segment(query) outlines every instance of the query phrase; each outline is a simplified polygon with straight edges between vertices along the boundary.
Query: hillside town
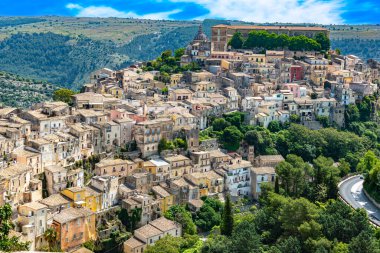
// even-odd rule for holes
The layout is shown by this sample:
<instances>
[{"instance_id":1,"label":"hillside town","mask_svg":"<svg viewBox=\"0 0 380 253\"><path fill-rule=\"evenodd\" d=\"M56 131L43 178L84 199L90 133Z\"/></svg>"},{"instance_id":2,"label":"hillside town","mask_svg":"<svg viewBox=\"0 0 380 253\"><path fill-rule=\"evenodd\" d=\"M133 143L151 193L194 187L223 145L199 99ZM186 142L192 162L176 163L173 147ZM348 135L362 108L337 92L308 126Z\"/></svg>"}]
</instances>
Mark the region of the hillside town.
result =
<instances>
[{"instance_id":1,"label":"hillside town","mask_svg":"<svg viewBox=\"0 0 380 253\"><path fill-rule=\"evenodd\" d=\"M200 27L193 40L173 64L183 68L194 67L165 76L149 62L140 62L120 70L104 68L92 73L90 82L84 85L80 93L72 95L69 102L51 101L33 105L30 109L6 107L0 109L0 206L10 204L14 226L12 233L28 244L30 251L42 249L51 243L46 235L47 231L55 231L59 251L78 252L86 242L108 239L116 231L125 231L115 217L123 209L129 217L135 217L128 235L121 243L124 253L142 253L146 248L167 235L178 237L183 235L183 228L179 222L168 219L164 215L173 205L186 205L192 213L199 211L206 197L212 197L224 202L227 194L234 203L243 200L253 203L260 198L262 184L275 184L277 165L286 159L280 154L259 155L256 146L241 140L234 149L224 144L216 137L207 134L215 119L222 119L225 115L242 116L241 124L266 128L275 122L281 124L296 123L313 130L321 129L328 125L340 129L345 127L345 111L347 107L377 93L380 67L376 61L366 62L354 55L340 55L336 50L320 51L261 50L233 49L229 42L237 32L246 38L251 30L264 30L279 35L315 37L318 32L328 36L328 30L316 27L295 27L235 26L220 25L212 27L212 37L208 38ZM175 58L163 54L160 59Z\"/></svg>"}]
</instances>

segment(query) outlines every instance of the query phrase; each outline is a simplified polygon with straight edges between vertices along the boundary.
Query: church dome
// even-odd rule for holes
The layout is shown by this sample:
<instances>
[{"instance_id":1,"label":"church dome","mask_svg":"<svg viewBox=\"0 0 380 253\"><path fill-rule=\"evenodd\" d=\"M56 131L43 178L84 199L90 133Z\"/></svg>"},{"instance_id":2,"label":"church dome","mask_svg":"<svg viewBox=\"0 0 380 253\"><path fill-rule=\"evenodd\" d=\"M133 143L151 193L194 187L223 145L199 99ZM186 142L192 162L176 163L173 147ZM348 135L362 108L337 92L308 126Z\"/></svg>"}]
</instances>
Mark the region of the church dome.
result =
<instances>
[{"instance_id":1,"label":"church dome","mask_svg":"<svg viewBox=\"0 0 380 253\"><path fill-rule=\"evenodd\" d=\"M208 41L207 35L203 32L202 25L200 25L198 31L197 35L195 36L194 41Z\"/></svg>"}]
</instances>

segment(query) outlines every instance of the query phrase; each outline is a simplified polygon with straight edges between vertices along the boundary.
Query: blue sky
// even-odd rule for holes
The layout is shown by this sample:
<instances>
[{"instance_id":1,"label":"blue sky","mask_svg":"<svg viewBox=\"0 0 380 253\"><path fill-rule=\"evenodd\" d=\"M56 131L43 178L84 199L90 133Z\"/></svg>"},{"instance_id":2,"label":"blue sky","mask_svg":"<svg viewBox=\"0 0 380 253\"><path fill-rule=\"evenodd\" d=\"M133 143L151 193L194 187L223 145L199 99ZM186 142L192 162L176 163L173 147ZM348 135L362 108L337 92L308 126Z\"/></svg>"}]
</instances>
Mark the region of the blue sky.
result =
<instances>
[{"instance_id":1,"label":"blue sky","mask_svg":"<svg viewBox=\"0 0 380 253\"><path fill-rule=\"evenodd\" d=\"M179 19L186 20L212 18L238 20L257 22L288 22L297 23L302 22L328 24L380 24L380 5L379 0L15 0L0 0L0 15L5 16L23 16L56 15L88 17L127 17L157 19Z\"/></svg>"}]
</instances>

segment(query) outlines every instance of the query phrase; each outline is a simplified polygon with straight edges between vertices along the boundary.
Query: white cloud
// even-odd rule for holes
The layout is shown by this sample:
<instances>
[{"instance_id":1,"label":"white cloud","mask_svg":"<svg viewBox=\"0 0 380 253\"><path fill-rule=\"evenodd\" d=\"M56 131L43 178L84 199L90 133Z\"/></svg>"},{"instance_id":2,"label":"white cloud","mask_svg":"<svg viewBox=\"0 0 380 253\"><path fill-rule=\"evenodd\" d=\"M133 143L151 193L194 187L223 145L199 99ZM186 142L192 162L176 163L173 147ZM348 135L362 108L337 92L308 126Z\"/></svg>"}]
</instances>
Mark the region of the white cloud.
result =
<instances>
[{"instance_id":1,"label":"white cloud","mask_svg":"<svg viewBox=\"0 0 380 253\"><path fill-rule=\"evenodd\" d=\"M134 12L129 11L129 12L120 11L110 7L106 6L92 6L84 7L77 4L70 3L66 5L66 8L73 10L77 10L78 11L76 15L78 17L98 17L105 18L109 17L126 18L152 19L156 20L169 19L171 15L181 12L180 8L171 11L163 12L151 13L140 15Z\"/></svg>"},{"instance_id":2,"label":"white cloud","mask_svg":"<svg viewBox=\"0 0 380 253\"><path fill-rule=\"evenodd\" d=\"M209 10L210 13L200 18L223 18L233 20L240 20L250 22L284 22L299 23L303 22L310 23L332 24L343 23L343 19L341 17L343 4L344 0L332 0L328 1L324 0L306 0L302 1L296 0L169 0L177 3L190 2L198 4Z\"/></svg>"},{"instance_id":3,"label":"white cloud","mask_svg":"<svg viewBox=\"0 0 380 253\"><path fill-rule=\"evenodd\" d=\"M66 8L71 9L82 9L83 7L78 4L77 4L70 3L66 5Z\"/></svg>"}]
</instances>

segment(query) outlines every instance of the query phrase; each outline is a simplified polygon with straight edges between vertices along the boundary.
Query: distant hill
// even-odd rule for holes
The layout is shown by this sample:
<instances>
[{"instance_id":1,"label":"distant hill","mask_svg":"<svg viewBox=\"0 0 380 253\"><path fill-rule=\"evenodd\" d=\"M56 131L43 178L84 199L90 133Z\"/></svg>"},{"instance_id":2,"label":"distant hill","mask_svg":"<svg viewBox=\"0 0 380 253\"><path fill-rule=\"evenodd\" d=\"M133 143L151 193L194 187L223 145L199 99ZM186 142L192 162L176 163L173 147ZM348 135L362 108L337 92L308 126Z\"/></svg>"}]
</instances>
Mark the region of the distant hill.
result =
<instances>
[{"instance_id":1,"label":"distant hill","mask_svg":"<svg viewBox=\"0 0 380 253\"><path fill-rule=\"evenodd\" d=\"M17 75L12 74L4 72L0 72L0 104L3 106L9 106L21 108L27 108L36 103L38 103L52 99L52 95L57 86L47 83L47 82L24 78Z\"/></svg>"},{"instance_id":2,"label":"distant hill","mask_svg":"<svg viewBox=\"0 0 380 253\"><path fill-rule=\"evenodd\" d=\"M6 71L33 78L44 80L67 87L77 89L84 83L89 80L89 74L93 71L102 67L119 68L126 66L135 61L141 61L153 59L163 51L169 49L173 50L187 45L193 38L199 25L202 24L205 32L209 37L211 32L211 26L222 23L229 24L240 24L244 22L236 21L206 20L202 23L198 21L167 21L109 18L92 18L58 17L0 17L0 70ZM331 31L332 48L340 48L343 54L354 54L365 59L372 58L380 58L380 26L374 25L352 26L347 25L332 26L324 26Z\"/></svg>"}]
</instances>

